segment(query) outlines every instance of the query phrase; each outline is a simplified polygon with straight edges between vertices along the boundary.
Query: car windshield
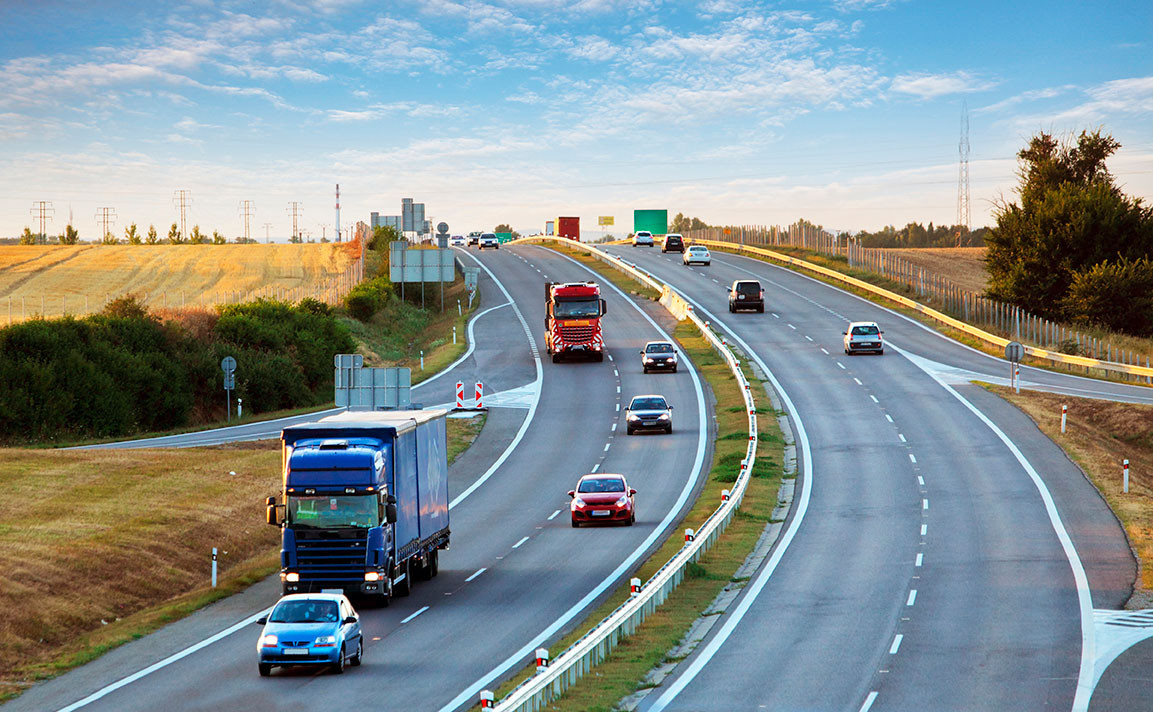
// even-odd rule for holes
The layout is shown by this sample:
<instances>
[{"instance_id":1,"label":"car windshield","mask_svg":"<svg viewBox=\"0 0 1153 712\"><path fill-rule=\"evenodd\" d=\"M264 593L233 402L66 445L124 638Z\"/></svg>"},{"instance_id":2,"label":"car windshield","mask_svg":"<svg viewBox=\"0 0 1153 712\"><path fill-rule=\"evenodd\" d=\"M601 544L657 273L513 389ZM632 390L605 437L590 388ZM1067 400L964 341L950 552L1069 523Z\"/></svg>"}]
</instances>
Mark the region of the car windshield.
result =
<instances>
[{"instance_id":1,"label":"car windshield","mask_svg":"<svg viewBox=\"0 0 1153 712\"><path fill-rule=\"evenodd\" d=\"M294 600L280 602L274 609L268 621L274 623L302 623L335 622L339 620L338 607L334 601L316 600Z\"/></svg>"},{"instance_id":2,"label":"car windshield","mask_svg":"<svg viewBox=\"0 0 1153 712\"><path fill-rule=\"evenodd\" d=\"M598 317L600 313L600 307L599 300L595 299L572 301L564 301L556 302L553 308L554 316L558 318L589 318Z\"/></svg>"},{"instance_id":3,"label":"car windshield","mask_svg":"<svg viewBox=\"0 0 1153 712\"><path fill-rule=\"evenodd\" d=\"M581 482L578 489L579 493L608 493L625 492L624 480L617 478L598 478L596 479L586 479Z\"/></svg>"},{"instance_id":4,"label":"car windshield","mask_svg":"<svg viewBox=\"0 0 1153 712\"><path fill-rule=\"evenodd\" d=\"M736 291L743 294L758 294L760 291L760 286L758 282L738 282L736 286Z\"/></svg>"},{"instance_id":5,"label":"car windshield","mask_svg":"<svg viewBox=\"0 0 1153 712\"><path fill-rule=\"evenodd\" d=\"M876 336L879 332L878 327L873 325L865 325L863 326L856 326L852 328L852 335L857 336Z\"/></svg>"},{"instance_id":6,"label":"car windshield","mask_svg":"<svg viewBox=\"0 0 1153 712\"><path fill-rule=\"evenodd\" d=\"M673 349L672 345L667 343L654 343L646 345L646 353L672 353Z\"/></svg>"},{"instance_id":7,"label":"car windshield","mask_svg":"<svg viewBox=\"0 0 1153 712\"><path fill-rule=\"evenodd\" d=\"M326 495L304 496L289 495L287 505L287 521L291 527L327 529L332 528L367 528L380 526L379 511L376 497L371 495Z\"/></svg>"},{"instance_id":8,"label":"car windshield","mask_svg":"<svg viewBox=\"0 0 1153 712\"><path fill-rule=\"evenodd\" d=\"M667 408L666 403L664 399L659 397L646 397L644 398L634 398L629 407L630 410L662 410Z\"/></svg>"}]
</instances>

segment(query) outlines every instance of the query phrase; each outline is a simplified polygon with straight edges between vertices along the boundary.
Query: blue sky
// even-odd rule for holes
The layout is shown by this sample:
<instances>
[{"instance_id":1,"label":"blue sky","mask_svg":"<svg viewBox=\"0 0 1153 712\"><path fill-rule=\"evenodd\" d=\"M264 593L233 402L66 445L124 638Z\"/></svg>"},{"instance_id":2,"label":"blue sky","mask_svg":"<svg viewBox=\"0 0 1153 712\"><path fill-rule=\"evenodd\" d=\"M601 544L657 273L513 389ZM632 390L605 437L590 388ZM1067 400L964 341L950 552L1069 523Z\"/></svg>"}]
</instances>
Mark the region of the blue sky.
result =
<instances>
[{"instance_id":1,"label":"blue sky","mask_svg":"<svg viewBox=\"0 0 1153 712\"><path fill-rule=\"evenodd\" d=\"M870 229L913 221L953 224L956 218L959 125L963 101L969 105L973 223L989 224L993 201L1014 195L1017 150L1039 129L1062 133L1102 127L1124 145L1109 165L1128 193L1153 198L1153 2L948 2L904 0L813 0L800 2L555 0L205 0L181 3L0 1L0 236L14 236L31 223L32 202L50 200L56 212L47 232L60 233L70 214L84 239L97 236L97 209L115 208L117 232L132 222L164 231L177 219L173 191L191 190L190 223L234 237L242 232L239 201L254 202L253 236L290 234L289 202L303 204L303 229L332 238L334 183L342 184L342 224L398 212L401 197L413 197L457 233L508 222L524 233L559 215L581 215L585 230L595 230L597 215L615 215L618 234L629 231L633 208L668 208L715 223L786 224L802 217L834 229Z\"/></svg>"}]
</instances>

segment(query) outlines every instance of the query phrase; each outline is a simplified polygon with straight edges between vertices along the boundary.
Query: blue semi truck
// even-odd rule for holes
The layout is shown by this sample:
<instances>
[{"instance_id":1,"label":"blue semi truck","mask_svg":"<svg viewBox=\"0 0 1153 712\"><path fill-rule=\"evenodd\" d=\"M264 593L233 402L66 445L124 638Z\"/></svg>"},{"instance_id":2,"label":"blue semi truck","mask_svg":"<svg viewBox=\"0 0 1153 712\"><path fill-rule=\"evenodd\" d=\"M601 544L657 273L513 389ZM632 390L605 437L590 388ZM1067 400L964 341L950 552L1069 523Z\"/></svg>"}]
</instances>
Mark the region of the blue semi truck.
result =
<instances>
[{"instance_id":1,"label":"blue semi truck","mask_svg":"<svg viewBox=\"0 0 1153 712\"><path fill-rule=\"evenodd\" d=\"M267 523L282 527L281 574L284 594L340 589L347 595L370 599L386 605L393 596L407 596L415 579L432 579L439 570L438 551L449 547L449 505L447 487L446 410L346 412L282 430L283 488L280 500L267 498Z\"/></svg>"}]
</instances>

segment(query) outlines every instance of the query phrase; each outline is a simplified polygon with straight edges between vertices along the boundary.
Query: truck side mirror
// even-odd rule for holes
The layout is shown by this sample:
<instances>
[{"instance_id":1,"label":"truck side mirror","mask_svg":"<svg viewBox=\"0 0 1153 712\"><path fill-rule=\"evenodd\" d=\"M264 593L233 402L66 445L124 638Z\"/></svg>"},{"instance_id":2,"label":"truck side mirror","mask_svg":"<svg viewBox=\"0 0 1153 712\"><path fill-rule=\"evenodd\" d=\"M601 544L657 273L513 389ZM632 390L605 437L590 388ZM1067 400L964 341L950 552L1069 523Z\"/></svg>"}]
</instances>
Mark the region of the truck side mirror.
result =
<instances>
[{"instance_id":1,"label":"truck side mirror","mask_svg":"<svg viewBox=\"0 0 1153 712\"><path fill-rule=\"evenodd\" d=\"M396 504L390 503L385 505L386 522L390 524L397 522L397 509Z\"/></svg>"},{"instance_id":2,"label":"truck side mirror","mask_svg":"<svg viewBox=\"0 0 1153 712\"><path fill-rule=\"evenodd\" d=\"M274 496L269 496L266 500L266 505L270 506L274 506L276 503L276 497Z\"/></svg>"},{"instance_id":3,"label":"truck side mirror","mask_svg":"<svg viewBox=\"0 0 1153 712\"><path fill-rule=\"evenodd\" d=\"M386 496L386 504L390 504L394 505L397 504L397 498L393 495L390 494Z\"/></svg>"},{"instance_id":4,"label":"truck side mirror","mask_svg":"<svg viewBox=\"0 0 1153 712\"><path fill-rule=\"evenodd\" d=\"M607 313L607 305L605 299L600 299L600 315L603 316Z\"/></svg>"},{"instance_id":5,"label":"truck side mirror","mask_svg":"<svg viewBox=\"0 0 1153 712\"><path fill-rule=\"evenodd\" d=\"M276 505L271 504L266 507L266 519L268 525L279 526L280 524Z\"/></svg>"}]
</instances>

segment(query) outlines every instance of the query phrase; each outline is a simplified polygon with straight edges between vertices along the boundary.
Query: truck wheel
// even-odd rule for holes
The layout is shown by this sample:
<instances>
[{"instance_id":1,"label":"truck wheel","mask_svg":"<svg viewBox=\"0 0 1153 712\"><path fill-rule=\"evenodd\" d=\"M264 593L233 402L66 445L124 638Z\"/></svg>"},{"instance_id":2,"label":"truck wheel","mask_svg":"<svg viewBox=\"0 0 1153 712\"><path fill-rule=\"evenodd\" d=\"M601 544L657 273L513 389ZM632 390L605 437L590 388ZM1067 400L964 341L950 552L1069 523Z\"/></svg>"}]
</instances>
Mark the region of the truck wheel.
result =
<instances>
[{"instance_id":1,"label":"truck wheel","mask_svg":"<svg viewBox=\"0 0 1153 712\"><path fill-rule=\"evenodd\" d=\"M603 352L597 352L594 357L595 362L603 362L604 360L604 356Z\"/></svg>"},{"instance_id":2,"label":"truck wheel","mask_svg":"<svg viewBox=\"0 0 1153 712\"><path fill-rule=\"evenodd\" d=\"M437 576L439 572L439 555L438 557L439 550L434 549L431 554L429 561L428 574L429 580Z\"/></svg>"},{"instance_id":3,"label":"truck wheel","mask_svg":"<svg viewBox=\"0 0 1153 712\"><path fill-rule=\"evenodd\" d=\"M559 363L561 360L561 355L558 353L553 353L552 356L552 362L555 363Z\"/></svg>"},{"instance_id":4,"label":"truck wheel","mask_svg":"<svg viewBox=\"0 0 1153 712\"><path fill-rule=\"evenodd\" d=\"M259 675L263 677L267 677L271 675L272 664L260 663L258 665Z\"/></svg>"},{"instance_id":5,"label":"truck wheel","mask_svg":"<svg viewBox=\"0 0 1153 712\"><path fill-rule=\"evenodd\" d=\"M406 561L403 567L402 573L404 574L402 581L394 584L393 594L397 596L404 597L409 595L411 591L412 572L410 562Z\"/></svg>"}]
</instances>

